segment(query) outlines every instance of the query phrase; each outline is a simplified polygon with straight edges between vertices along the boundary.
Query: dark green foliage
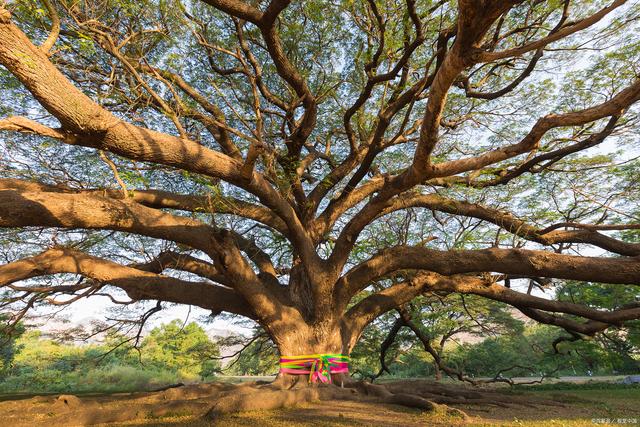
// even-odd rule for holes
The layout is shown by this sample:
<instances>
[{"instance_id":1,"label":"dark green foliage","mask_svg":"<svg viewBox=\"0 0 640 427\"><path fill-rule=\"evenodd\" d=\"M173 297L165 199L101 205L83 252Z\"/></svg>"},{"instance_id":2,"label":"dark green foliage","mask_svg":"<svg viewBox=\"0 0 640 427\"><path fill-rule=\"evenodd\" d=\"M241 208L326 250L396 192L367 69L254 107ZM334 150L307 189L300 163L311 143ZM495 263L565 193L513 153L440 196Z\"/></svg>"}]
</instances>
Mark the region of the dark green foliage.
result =
<instances>
[{"instance_id":1,"label":"dark green foliage","mask_svg":"<svg viewBox=\"0 0 640 427\"><path fill-rule=\"evenodd\" d=\"M8 373L10 371L15 354L20 350L21 346L16 342L24 332L24 326L20 323L12 327L7 326L4 321L4 316L0 314L0 379L3 379Z\"/></svg>"},{"instance_id":2,"label":"dark green foliage","mask_svg":"<svg viewBox=\"0 0 640 427\"><path fill-rule=\"evenodd\" d=\"M471 377L492 377L504 370L503 377L534 376L548 375L553 376L625 375L640 373L640 363L637 357L638 347L630 345L629 353L620 352L617 348L608 344L608 339L602 336L573 342L563 342L557 345L558 353L554 349L552 344L555 339L566 334L556 328L542 325L531 325L526 327L522 333L498 335L494 337L489 337L477 343L449 344L443 353L443 358L448 365L456 369L460 369ZM389 354L395 355L386 359L393 377L420 377L434 375L433 360L412 338L399 335L399 340L404 340L402 344L391 349ZM386 337L378 332L367 332L354 351L354 371L366 379L380 370L379 358L380 342ZM380 334L376 341L376 334Z\"/></svg>"},{"instance_id":3,"label":"dark green foliage","mask_svg":"<svg viewBox=\"0 0 640 427\"><path fill-rule=\"evenodd\" d=\"M209 377L220 371L220 364L216 359L219 355L218 346L208 337L203 329L197 323L193 322L185 326L177 319L152 330L143 342L141 352L141 361L144 366L151 367L159 370L164 369L175 372L184 377Z\"/></svg>"},{"instance_id":4,"label":"dark green foliage","mask_svg":"<svg viewBox=\"0 0 640 427\"><path fill-rule=\"evenodd\" d=\"M276 348L268 338L259 338L249 344L246 348L229 366L228 373L232 375L272 375L276 374L279 368L279 357L277 353Z\"/></svg>"},{"instance_id":5,"label":"dark green foliage","mask_svg":"<svg viewBox=\"0 0 640 427\"><path fill-rule=\"evenodd\" d=\"M65 343L46 337L39 331L28 331L16 342L19 347L14 363L0 387L0 393L65 392L107 392L144 390L171 383L197 381L213 377L220 369L218 345L210 339L199 325L191 323L183 327L179 320L154 328L142 342L139 352L129 346L116 346L127 338L110 334L102 343L81 345Z\"/></svg>"}]
</instances>

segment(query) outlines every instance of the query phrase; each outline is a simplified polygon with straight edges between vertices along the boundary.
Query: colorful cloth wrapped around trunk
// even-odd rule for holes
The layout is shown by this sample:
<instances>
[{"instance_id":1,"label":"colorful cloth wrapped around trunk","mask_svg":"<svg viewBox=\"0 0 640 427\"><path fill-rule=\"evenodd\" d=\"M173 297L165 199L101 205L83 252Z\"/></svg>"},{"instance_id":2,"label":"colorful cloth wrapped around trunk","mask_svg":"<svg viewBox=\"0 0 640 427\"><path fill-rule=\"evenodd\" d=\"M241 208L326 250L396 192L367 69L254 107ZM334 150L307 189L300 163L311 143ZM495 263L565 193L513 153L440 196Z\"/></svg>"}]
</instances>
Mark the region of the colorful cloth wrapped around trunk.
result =
<instances>
[{"instance_id":1,"label":"colorful cloth wrapped around trunk","mask_svg":"<svg viewBox=\"0 0 640 427\"><path fill-rule=\"evenodd\" d=\"M309 375L309 382L313 382L332 383L331 374L344 373L348 373L348 365L349 357L341 354L315 354L311 355L291 356L284 356L280 358L280 373L299 375Z\"/></svg>"}]
</instances>

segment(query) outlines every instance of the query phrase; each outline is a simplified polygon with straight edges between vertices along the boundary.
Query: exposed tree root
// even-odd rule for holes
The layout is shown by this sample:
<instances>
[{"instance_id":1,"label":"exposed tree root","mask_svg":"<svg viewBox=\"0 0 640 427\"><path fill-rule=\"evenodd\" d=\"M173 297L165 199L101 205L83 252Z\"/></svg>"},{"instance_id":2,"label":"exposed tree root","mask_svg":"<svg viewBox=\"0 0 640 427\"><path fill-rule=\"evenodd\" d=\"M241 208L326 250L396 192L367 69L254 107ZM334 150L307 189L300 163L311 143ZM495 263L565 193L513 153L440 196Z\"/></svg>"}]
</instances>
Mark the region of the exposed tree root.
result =
<instances>
[{"instance_id":1,"label":"exposed tree root","mask_svg":"<svg viewBox=\"0 0 640 427\"><path fill-rule=\"evenodd\" d=\"M262 388L272 389L277 390L287 390L300 387L308 388L308 380L306 375L278 375L274 381L266 383L263 383Z\"/></svg>"},{"instance_id":2,"label":"exposed tree root","mask_svg":"<svg viewBox=\"0 0 640 427\"><path fill-rule=\"evenodd\" d=\"M369 396L374 396L376 401L380 403L392 404L421 409L427 411L443 411L450 415L458 416L464 418L468 417L462 410L441 405L418 394L401 392L393 392L385 386L360 381L347 383L347 387L357 389L360 395ZM364 400L356 397L354 400Z\"/></svg>"},{"instance_id":3,"label":"exposed tree root","mask_svg":"<svg viewBox=\"0 0 640 427\"><path fill-rule=\"evenodd\" d=\"M232 412L238 412L252 410L268 410L294 406L298 404L320 399L320 394L317 387L308 387L289 390L261 390L245 393L236 393L230 394L219 399L211 409L206 414L209 419L215 420L221 415Z\"/></svg>"},{"instance_id":4,"label":"exposed tree root","mask_svg":"<svg viewBox=\"0 0 640 427\"><path fill-rule=\"evenodd\" d=\"M385 383L385 387L392 392L396 393L401 392L410 385L412 393L422 396L436 403L449 404L473 404L506 407L516 405L534 407L542 405L547 406L565 406L557 402L545 399L537 399L533 400L529 397L525 398L516 395L503 393L499 390L481 389L471 390L463 387L449 386L439 383L427 381L405 381Z\"/></svg>"},{"instance_id":5,"label":"exposed tree root","mask_svg":"<svg viewBox=\"0 0 640 427\"><path fill-rule=\"evenodd\" d=\"M174 388L183 387L186 385L183 383L175 383L177 384L172 384L157 388L150 390L152 392L156 392L163 391Z\"/></svg>"},{"instance_id":6,"label":"exposed tree root","mask_svg":"<svg viewBox=\"0 0 640 427\"><path fill-rule=\"evenodd\" d=\"M459 409L446 406L453 404L495 406L508 407L513 405L534 406L564 406L556 402L502 393L495 390L471 390L458 386L448 386L427 381L401 381L388 383L384 385L352 380L346 377L334 378L334 384L308 384L306 378L287 376L268 384L248 383L237 385L215 383L175 387L159 392L139 393L123 396L114 396L91 398L80 398L70 395L62 395L57 398L33 398L33 415L28 423L15 422L11 425L89 425L118 422L175 415L186 415L194 417L204 417L213 422L226 413L254 410L267 410L295 406L302 403L331 400L352 401L375 404L391 404L420 409L425 411L443 413L454 417L467 418L466 414ZM16 414L16 420L20 418L26 414Z\"/></svg>"}]
</instances>

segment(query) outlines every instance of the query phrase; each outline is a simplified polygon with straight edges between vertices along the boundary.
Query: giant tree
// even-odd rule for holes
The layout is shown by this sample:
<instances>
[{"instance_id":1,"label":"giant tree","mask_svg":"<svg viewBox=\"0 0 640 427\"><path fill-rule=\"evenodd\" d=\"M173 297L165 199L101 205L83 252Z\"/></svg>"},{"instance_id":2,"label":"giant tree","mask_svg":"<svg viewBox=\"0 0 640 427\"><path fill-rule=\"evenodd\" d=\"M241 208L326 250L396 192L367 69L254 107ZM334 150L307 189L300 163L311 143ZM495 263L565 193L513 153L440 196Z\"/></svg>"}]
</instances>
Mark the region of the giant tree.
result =
<instances>
[{"instance_id":1,"label":"giant tree","mask_svg":"<svg viewBox=\"0 0 640 427\"><path fill-rule=\"evenodd\" d=\"M265 329L283 356L350 352L367 323L425 293L473 294L512 305L535 320L589 336L640 316L640 305L632 299L610 311L546 297L521 282L585 281L616 284L640 284L640 245L620 231L638 229L637 144L636 102L640 99L637 26L638 7L624 0L485 1L348 0L324 1L159 0L17 0L0 8L0 62L2 70L0 216L6 262L0 269L4 305L16 321L35 305L71 303L102 294L122 303L121 289L133 300L161 300L249 317Z\"/></svg>"}]
</instances>

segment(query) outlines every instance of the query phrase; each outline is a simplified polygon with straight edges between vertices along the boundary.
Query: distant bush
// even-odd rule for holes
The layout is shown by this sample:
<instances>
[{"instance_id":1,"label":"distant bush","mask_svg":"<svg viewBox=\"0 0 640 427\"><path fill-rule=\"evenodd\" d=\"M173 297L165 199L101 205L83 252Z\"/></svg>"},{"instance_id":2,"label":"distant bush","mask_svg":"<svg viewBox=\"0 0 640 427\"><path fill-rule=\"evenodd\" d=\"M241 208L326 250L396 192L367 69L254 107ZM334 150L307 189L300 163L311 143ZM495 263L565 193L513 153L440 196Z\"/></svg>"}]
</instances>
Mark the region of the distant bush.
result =
<instances>
[{"instance_id":1,"label":"distant bush","mask_svg":"<svg viewBox=\"0 0 640 427\"><path fill-rule=\"evenodd\" d=\"M132 391L152 389L166 384L179 382L184 379L179 375L172 371L166 370L150 369L131 366L110 366L91 370L83 374L78 375L85 384L78 384L79 388L85 387L92 390L103 388L109 389L109 391Z\"/></svg>"},{"instance_id":2,"label":"distant bush","mask_svg":"<svg viewBox=\"0 0 640 427\"><path fill-rule=\"evenodd\" d=\"M217 345L208 338L204 330L194 323L182 327L180 322L174 321L154 329L143 341L139 353L124 346L114 348L126 337L109 336L104 343L80 345L61 343L45 337L38 331L29 331L17 341L16 348L20 349L15 355L13 364L0 384L0 393L10 394L19 393L60 393L123 392L147 390L179 382L190 382L213 377L220 369Z\"/></svg>"},{"instance_id":3,"label":"distant bush","mask_svg":"<svg viewBox=\"0 0 640 427\"><path fill-rule=\"evenodd\" d=\"M0 313L0 380L8 374L13 362L16 352L20 351L20 345L16 342L24 332L24 326L20 323L12 327L8 327L6 324L7 319L8 319L6 315Z\"/></svg>"},{"instance_id":4,"label":"distant bush","mask_svg":"<svg viewBox=\"0 0 640 427\"><path fill-rule=\"evenodd\" d=\"M6 378L0 385L0 393L58 393L125 392L147 390L167 384L179 382L183 380L180 376L173 372L165 370L151 370L130 366L120 366L116 365L66 373L51 369L38 370L24 369Z\"/></svg>"}]
</instances>

